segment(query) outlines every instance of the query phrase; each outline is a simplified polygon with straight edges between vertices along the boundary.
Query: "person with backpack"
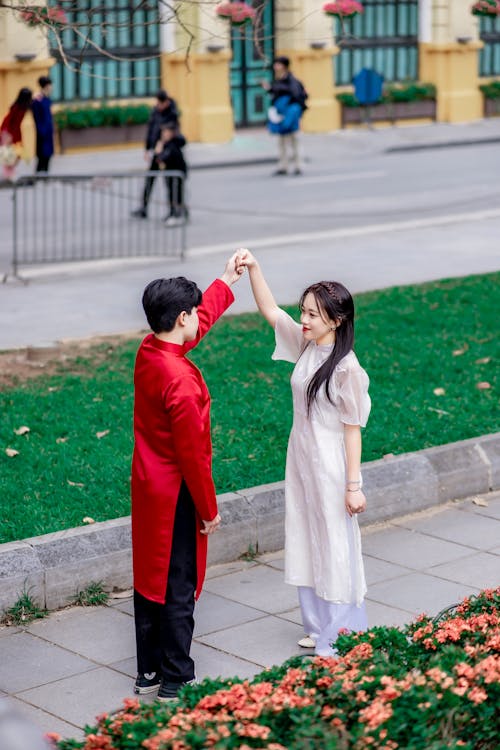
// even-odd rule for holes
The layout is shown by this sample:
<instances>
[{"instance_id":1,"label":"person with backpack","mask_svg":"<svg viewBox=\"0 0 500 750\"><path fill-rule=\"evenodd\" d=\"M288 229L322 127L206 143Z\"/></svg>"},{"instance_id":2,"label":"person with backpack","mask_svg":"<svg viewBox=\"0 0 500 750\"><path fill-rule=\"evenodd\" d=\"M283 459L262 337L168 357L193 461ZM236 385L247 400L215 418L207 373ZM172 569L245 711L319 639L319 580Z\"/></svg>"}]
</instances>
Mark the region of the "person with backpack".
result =
<instances>
[{"instance_id":1,"label":"person with backpack","mask_svg":"<svg viewBox=\"0 0 500 750\"><path fill-rule=\"evenodd\" d=\"M307 108L306 103L308 95L302 83L289 71L290 63L289 57L279 56L274 59L273 68L275 78L272 83L262 82L262 86L271 94L271 105L268 111L268 128L271 133L279 135L279 160L278 169L274 172L275 176L287 175L290 161L293 168L293 174L298 175L302 174L299 156L297 133L300 127L300 119Z\"/></svg>"}]
</instances>

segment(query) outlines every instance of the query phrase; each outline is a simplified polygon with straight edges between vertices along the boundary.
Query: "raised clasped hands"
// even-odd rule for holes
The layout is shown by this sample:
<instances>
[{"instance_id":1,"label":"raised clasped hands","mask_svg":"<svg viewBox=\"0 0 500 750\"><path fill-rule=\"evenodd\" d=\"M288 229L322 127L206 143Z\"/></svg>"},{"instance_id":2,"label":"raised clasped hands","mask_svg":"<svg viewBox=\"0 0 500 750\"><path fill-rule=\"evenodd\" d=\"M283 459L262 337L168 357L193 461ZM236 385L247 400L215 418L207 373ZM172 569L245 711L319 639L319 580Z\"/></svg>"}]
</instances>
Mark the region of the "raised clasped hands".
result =
<instances>
[{"instance_id":1,"label":"raised clasped hands","mask_svg":"<svg viewBox=\"0 0 500 750\"><path fill-rule=\"evenodd\" d=\"M257 261L249 249L245 248L239 248L237 251L237 265L241 270L242 274L246 267L248 269L257 264Z\"/></svg>"},{"instance_id":2,"label":"raised clasped hands","mask_svg":"<svg viewBox=\"0 0 500 750\"><path fill-rule=\"evenodd\" d=\"M229 259L226 264L224 272L221 277L222 280L229 286L230 286L239 280L244 271L244 268L241 264L239 259L240 255L239 256L240 251L236 251Z\"/></svg>"},{"instance_id":3,"label":"raised clasped hands","mask_svg":"<svg viewBox=\"0 0 500 750\"><path fill-rule=\"evenodd\" d=\"M345 505L347 513L351 516L364 512L366 508L366 498L364 494L361 489L354 491L346 491L345 496Z\"/></svg>"},{"instance_id":4,"label":"raised clasped hands","mask_svg":"<svg viewBox=\"0 0 500 750\"><path fill-rule=\"evenodd\" d=\"M199 531L205 535L210 535L214 533L218 528L221 522L221 517L218 513L213 520L209 521L203 521L204 527Z\"/></svg>"}]
</instances>

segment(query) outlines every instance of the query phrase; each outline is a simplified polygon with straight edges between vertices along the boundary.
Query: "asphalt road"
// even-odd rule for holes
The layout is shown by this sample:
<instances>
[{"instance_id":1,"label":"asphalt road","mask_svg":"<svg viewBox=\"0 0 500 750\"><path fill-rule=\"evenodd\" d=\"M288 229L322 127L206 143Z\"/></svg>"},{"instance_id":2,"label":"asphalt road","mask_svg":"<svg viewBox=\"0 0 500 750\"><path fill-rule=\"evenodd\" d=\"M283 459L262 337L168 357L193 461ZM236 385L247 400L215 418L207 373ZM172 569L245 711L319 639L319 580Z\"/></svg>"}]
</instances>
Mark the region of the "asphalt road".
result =
<instances>
[{"instance_id":1,"label":"asphalt road","mask_svg":"<svg viewBox=\"0 0 500 750\"><path fill-rule=\"evenodd\" d=\"M188 249L186 261L152 258L78 263L27 268L24 275L31 280L27 287L11 280L0 289L0 349L62 339L136 330L145 326L139 300L144 284L158 275L187 275L204 285L222 271L224 259L236 246L247 245L258 255L280 303L292 303L308 283L319 278L339 278L354 292L388 286L497 270L500 264L500 219L500 144L480 144L471 146L390 153L356 147L354 140L325 149L325 139L308 139L304 174L299 177L271 177L272 165L193 170L189 179L191 218L187 233ZM5 270L10 259L9 194L0 190L0 262ZM255 309L247 283L240 282L234 311ZM163 213L164 186L157 183L154 194L156 214ZM124 226L126 232L132 231L132 224ZM96 232L101 220L96 214ZM73 231L80 231L77 219Z\"/></svg>"}]
</instances>

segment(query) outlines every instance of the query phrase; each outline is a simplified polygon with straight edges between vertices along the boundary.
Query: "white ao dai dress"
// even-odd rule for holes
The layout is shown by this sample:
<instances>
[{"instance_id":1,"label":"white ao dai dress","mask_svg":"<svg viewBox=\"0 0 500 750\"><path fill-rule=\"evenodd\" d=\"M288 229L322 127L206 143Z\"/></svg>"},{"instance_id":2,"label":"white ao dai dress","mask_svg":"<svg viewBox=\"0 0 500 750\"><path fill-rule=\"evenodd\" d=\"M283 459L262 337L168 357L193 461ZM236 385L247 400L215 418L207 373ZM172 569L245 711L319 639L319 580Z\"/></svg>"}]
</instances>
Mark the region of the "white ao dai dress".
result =
<instances>
[{"instance_id":1,"label":"white ao dai dress","mask_svg":"<svg viewBox=\"0 0 500 750\"><path fill-rule=\"evenodd\" d=\"M336 639L339 629L362 630L367 628L364 600L366 589L359 528L356 516L350 517L345 508L345 467L344 424L365 426L371 407L368 391L369 379L351 350L336 367L330 383L330 391L333 403L328 400L324 386L320 390L308 417L306 403L306 390L312 376L332 351L333 345L325 346L303 340L302 327L281 309L275 327L276 345L272 358L296 363L291 379L293 403L293 424L288 445L285 481L286 512L285 521L285 582L299 587L299 598L305 631L316 641L316 654L329 655L334 654L331 645Z\"/></svg>"}]
</instances>

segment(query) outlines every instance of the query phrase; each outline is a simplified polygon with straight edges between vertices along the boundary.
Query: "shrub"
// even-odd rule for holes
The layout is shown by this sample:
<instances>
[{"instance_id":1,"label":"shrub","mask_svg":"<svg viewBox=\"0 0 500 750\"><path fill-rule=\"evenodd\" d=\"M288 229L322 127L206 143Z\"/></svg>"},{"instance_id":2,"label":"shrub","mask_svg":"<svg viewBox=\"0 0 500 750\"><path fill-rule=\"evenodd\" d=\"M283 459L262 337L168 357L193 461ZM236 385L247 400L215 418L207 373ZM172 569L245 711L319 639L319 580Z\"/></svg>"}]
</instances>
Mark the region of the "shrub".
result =
<instances>
[{"instance_id":1,"label":"shrub","mask_svg":"<svg viewBox=\"0 0 500 750\"><path fill-rule=\"evenodd\" d=\"M147 123L152 108L146 104L128 105L109 105L104 103L97 107L75 106L61 109L54 114L54 120L59 130L70 129L80 129L107 126L119 127L124 125L143 124Z\"/></svg>"},{"instance_id":2,"label":"shrub","mask_svg":"<svg viewBox=\"0 0 500 750\"><path fill-rule=\"evenodd\" d=\"M127 699L122 710L114 714L101 716L84 741L60 741L55 745L62 750L73 748L113 750L183 750L210 747L219 750L262 748L269 750L358 750L368 747L381 750L439 750L463 748L467 750L495 750L500 732L500 715L497 709L500 699L500 589L485 591L464 601L456 608L433 620L424 615L403 629L382 627L373 628L365 633L341 635L337 641L338 657L294 657L282 666L266 670L252 680L206 680L199 684L183 688L178 703L141 705L137 700Z\"/></svg>"},{"instance_id":3,"label":"shrub","mask_svg":"<svg viewBox=\"0 0 500 750\"><path fill-rule=\"evenodd\" d=\"M483 94L486 99L500 99L500 80L496 80L498 81L493 81L487 84L480 85L479 87Z\"/></svg>"},{"instance_id":4,"label":"shrub","mask_svg":"<svg viewBox=\"0 0 500 750\"><path fill-rule=\"evenodd\" d=\"M384 104L420 101L425 100L436 100L436 88L433 84L414 81L399 83L393 83L385 85L383 90L382 97L379 103ZM350 92L343 92L336 95L337 100L344 106L349 107L357 107L361 106L354 93Z\"/></svg>"}]
</instances>

